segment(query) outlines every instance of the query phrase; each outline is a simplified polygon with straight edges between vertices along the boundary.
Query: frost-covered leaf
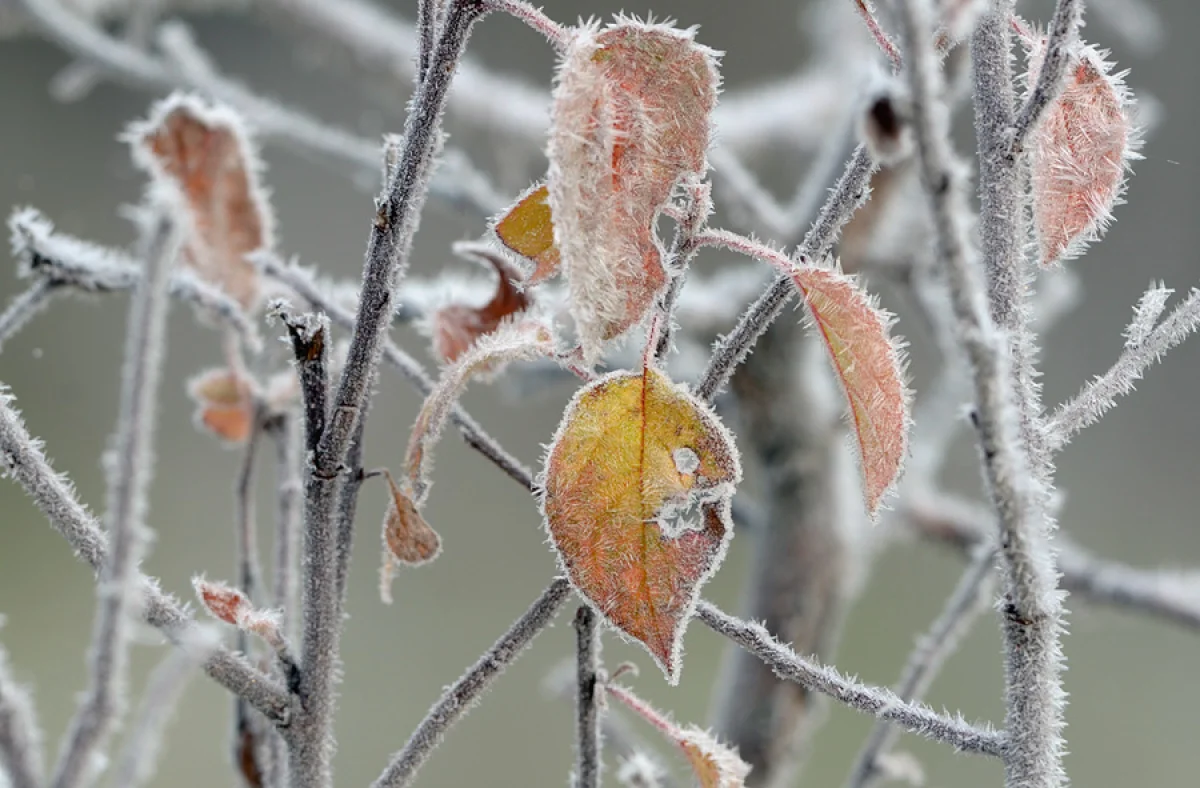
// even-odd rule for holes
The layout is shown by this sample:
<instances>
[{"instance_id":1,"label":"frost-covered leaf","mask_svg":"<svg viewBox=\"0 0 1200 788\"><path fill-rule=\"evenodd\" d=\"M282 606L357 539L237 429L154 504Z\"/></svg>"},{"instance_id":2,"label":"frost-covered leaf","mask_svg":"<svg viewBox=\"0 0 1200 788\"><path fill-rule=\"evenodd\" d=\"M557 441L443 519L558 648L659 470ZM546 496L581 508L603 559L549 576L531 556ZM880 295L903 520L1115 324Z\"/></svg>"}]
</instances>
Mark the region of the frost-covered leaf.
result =
<instances>
[{"instance_id":1,"label":"frost-covered leaf","mask_svg":"<svg viewBox=\"0 0 1200 788\"><path fill-rule=\"evenodd\" d=\"M159 183L181 194L192 228L184 250L184 260L203 279L222 289L247 311L255 309L260 301L262 285L257 269L245 258L248 254L273 248L274 218L259 180L263 165L238 116L228 107L210 105L195 97L175 93L154 106L148 119L132 126L128 134L136 160Z\"/></svg>"},{"instance_id":2,"label":"frost-covered leaf","mask_svg":"<svg viewBox=\"0 0 1200 788\"><path fill-rule=\"evenodd\" d=\"M1034 206L1033 215L1041 264L1047 265L1079 255L1087 244L1099 238L1113 218L1111 213L1125 188L1127 171L1139 138L1132 117L1132 100L1123 80L1125 72L1113 73L1113 64L1106 59L1108 53L1079 42L1070 53L1061 92L1048 107L1026 144L1031 156L1031 175ZM1045 34L1035 33L1023 39L1029 50L1028 84L1031 90L1044 58L1047 41Z\"/></svg>"},{"instance_id":3,"label":"frost-covered leaf","mask_svg":"<svg viewBox=\"0 0 1200 788\"><path fill-rule=\"evenodd\" d=\"M586 25L575 32L559 66L553 102L549 145L548 205L553 216L554 239L568 283L571 306L585 363L591 365L599 358L603 343L619 336L642 321L669 280L663 265L663 251L655 233L655 221L681 177L702 175L707 167L705 156L710 137L710 115L715 105L719 82L716 53L694 42L694 30L681 30L620 17L610 26Z\"/></svg>"},{"instance_id":4,"label":"frost-covered leaf","mask_svg":"<svg viewBox=\"0 0 1200 788\"><path fill-rule=\"evenodd\" d=\"M682 637L702 585L717 569L733 533L728 504L742 473L732 438L709 408L653 367L634 372L615 372L581 389L569 405L547 454L541 481L546 525L565 571L577 589L609 623L647 648L673 684L679 679Z\"/></svg>"},{"instance_id":5,"label":"frost-covered leaf","mask_svg":"<svg viewBox=\"0 0 1200 788\"><path fill-rule=\"evenodd\" d=\"M253 429L255 388L254 382L242 374L230 368L214 368L203 372L188 382L188 393L198 407L195 416L198 425L219 438L232 443L244 443Z\"/></svg>"},{"instance_id":6,"label":"frost-covered leaf","mask_svg":"<svg viewBox=\"0 0 1200 788\"><path fill-rule=\"evenodd\" d=\"M383 551L383 562L380 574L380 592L382 601L389 605L392 600L390 589L391 583L399 566L419 566L432 561L441 553L441 541L439 536L425 521L408 493L400 489L389 472L383 472L390 490L391 501L384 519L382 533Z\"/></svg>"},{"instance_id":7,"label":"frost-covered leaf","mask_svg":"<svg viewBox=\"0 0 1200 788\"><path fill-rule=\"evenodd\" d=\"M477 307L459 303L448 304L435 312L431 320L434 352L443 363L455 361L482 336L494 332L503 321L527 310L532 305L529 295L520 288L523 276L510 263L490 248L474 244L455 244L455 251L467 258L493 266L498 277L496 292L486 304Z\"/></svg>"},{"instance_id":8,"label":"frost-covered leaf","mask_svg":"<svg viewBox=\"0 0 1200 788\"><path fill-rule=\"evenodd\" d=\"M813 325L821 336L848 403L850 420L856 436L867 512L875 516L883 499L898 479L907 451L910 395L905 383L901 348L890 336L891 319L851 277L835 270L813 266L795 265L788 272L803 296Z\"/></svg>"},{"instance_id":9,"label":"frost-covered leaf","mask_svg":"<svg viewBox=\"0 0 1200 788\"><path fill-rule=\"evenodd\" d=\"M530 265L531 271L527 279L527 285L533 285L557 275L561 261L560 253L555 245L553 220L546 183L535 183L518 201L495 221L493 231L502 245Z\"/></svg>"},{"instance_id":10,"label":"frost-covered leaf","mask_svg":"<svg viewBox=\"0 0 1200 788\"><path fill-rule=\"evenodd\" d=\"M210 614L222 621L232 625L243 631L257 635L270 644L278 648L283 642L281 617L278 611L256 608L244 592L221 582L209 581L202 577L194 577L193 586L199 599Z\"/></svg>"},{"instance_id":11,"label":"frost-covered leaf","mask_svg":"<svg viewBox=\"0 0 1200 788\"><path fill-rule=\"evenodd\" d=\"M711 733L694 725L680 726L624 686L610 684L605 687L605 692L618 700L643 718L683 750L701 788L743 788L751 767L741 759L736 750L718 741Z\"/></svg>"},{"instance_id":12,"label":"frost-covered leaf","mask_svg":"<svg viewBox=\"0 0 1200 788\"><path fill-rule=\"evenodd\" d=\"M430 483L429 475L432 464L432 451L453 408L471 378L484 374L495 374L497 365L519 360L528 360L555 353L553 337L548 327L539 321L529 319L516 322L504 322L495 332L485 335L453 364L446 368L434 389L426 399L413 427L407 449L405 466L414 504L419 510L427 496Z\"/></svg>"}]
</instances>

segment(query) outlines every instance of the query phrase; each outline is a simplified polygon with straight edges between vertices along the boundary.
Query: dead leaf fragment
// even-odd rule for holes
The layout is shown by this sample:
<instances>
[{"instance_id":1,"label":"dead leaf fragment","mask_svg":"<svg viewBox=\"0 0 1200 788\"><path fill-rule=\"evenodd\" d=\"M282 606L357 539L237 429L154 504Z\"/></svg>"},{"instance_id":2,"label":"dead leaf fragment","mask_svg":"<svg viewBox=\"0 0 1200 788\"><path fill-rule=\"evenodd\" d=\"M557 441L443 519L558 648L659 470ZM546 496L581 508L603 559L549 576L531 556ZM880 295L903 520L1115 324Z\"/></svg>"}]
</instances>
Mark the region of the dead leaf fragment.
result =
<instances>
[{"instance_id":1,"label":"dead leaf fragment","mask_svg":"<svg viewBox=\"0 0 1200 788\"><path fill-rule=\"evenodd\" d=\"M531 265L531 272L527 279L527 285L534 285L552 277L558 273L561 257L554 241L554 227L547 186L544 182L538 182L521 195L513 206L494 221L493 232L503 246Z\"/></svg>"},{"instance_id":2,"label":"dead leaf fragment","mask_svg":"<svg viewBox=\"0 0 1200 788\"><path fill-rule=\"evenodd\" d=\"M260 183L261 162L239 117L230 108L209 104L194 96L175 94L154 105L149 118L133 126L128 135L134 149L134 159L158 181L181 194L192 226L182 259L199 277L223 290L249 312L258 307L262 287L257 269L245 259L248 254L273 247L274 217Z\"/></svg>"},{"instance_id":3,"label":"dead leaf fragment","mask_svg":"<svg viewBox=\"0 0 1200 788\"><path fill-rule=\"evenodd\" d=\"M502 322L528 310L532 303L530 296L519 287L524 283L521 274L505 259L489 248L473 244L458 244L454 249L461 255L494 267L498 278L496 292L486 304L478 307L455 303L443 307L435 312L431 321L435 355L444 363L453 362L474 345L479 338L496 330Z\"/></svg>"},{"instance_id":4,"label":"dead leaf fragment","mask_svg":"<svg viewBox=\"0 0 1200 788\"><path fill-rule=\"evenodd\" d=\"M391 501L384 519L382 537L384 552L380 587L381 597L386 605L392 602L390 587L398 565L418 566L431 562L441 553L441 541L439 535L431 528L421 515L410 495L400 489L389 472L384 472L391 496Z\"/></svg>"},{"instance_id":5,"label":"dead leaf fragment","mask_svg":"<svg viewBox=\"0 0 1200 788\"><path fill-rule=\"evenodd\" d=\"M255 411L255 385L250 379L230 368L214 368L203 372L188 383L188 394L198 406L195 417L198 423L215 436L230 443L244 443L249 437L254 425Z\"/></svg>"},{"instance_id":6,"label":"dead leaf fragment","mask_svg":"<svg viewBox=\"0 0 1200 788\"><path fill-rule=\"evenodd\" d=\"M577 589L611 625L646 647L672 683L678 681L681 639L702 585L718 567L733 533L728 504L742 473L733 440L712 411L654 367L635 372L621 371L601 378L581 390L568 407L550 447L542 475L543 509L549 533L563 568Z\"/></svg>"}]
</instances>

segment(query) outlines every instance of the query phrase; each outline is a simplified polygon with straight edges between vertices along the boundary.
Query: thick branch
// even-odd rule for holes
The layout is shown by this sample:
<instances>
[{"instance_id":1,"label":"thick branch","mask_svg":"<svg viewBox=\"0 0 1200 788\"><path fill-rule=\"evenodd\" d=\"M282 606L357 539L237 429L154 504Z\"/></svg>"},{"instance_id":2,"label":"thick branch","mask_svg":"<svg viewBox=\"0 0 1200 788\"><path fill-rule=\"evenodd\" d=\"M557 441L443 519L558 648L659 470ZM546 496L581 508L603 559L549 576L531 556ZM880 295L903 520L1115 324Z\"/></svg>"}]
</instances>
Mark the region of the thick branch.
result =
<instances>
[{"instance_id":1,"label":"thick branch","mask_svg":"<svg viewBox=\"0 0 1200 788\"><path fill-rule=\"evenodd\" d=\"M573 784L574 788L599 788L602 764L601 758L600 713L598 699L599 645L599 628L596 614L587 604L578 608L574 622L576 633L576 681L577 685L576 710L576 736L577 758Z\"/></svg>"}]
</instances>

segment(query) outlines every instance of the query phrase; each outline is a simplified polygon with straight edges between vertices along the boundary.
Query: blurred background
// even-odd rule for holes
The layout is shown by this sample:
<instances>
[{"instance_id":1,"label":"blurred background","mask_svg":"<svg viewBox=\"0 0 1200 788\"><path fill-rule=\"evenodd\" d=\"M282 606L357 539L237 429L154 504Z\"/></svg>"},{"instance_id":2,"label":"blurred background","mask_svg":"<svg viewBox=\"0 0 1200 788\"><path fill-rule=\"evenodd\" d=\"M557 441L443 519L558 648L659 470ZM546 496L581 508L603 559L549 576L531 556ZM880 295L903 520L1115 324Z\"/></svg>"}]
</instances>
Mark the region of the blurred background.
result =
<instances>
[{"instance_id":1,"label":"blurred background","mask_svg":"<svg viewBox=\"0 0 1200 788\"><path fill-rule=\"evenodd\" d=\"M432 566L400 573L391 608L377 599L378 527L386 497L381 484L364 487L350 588L338 728L337 785L363 785L372 781L434 700L530 603L556 569L533 500L452 436L439 447L437 483L426 515L444 536L445 554ZM1056 404L1115 360L1132 306L1152 279L1184 291L1200 283L1200 165L1195 130L1200 122L1200 49L1192 44L1200 8L1187 0L1154 2L1166 33L1158 48L1131 47L1093 18L1083 36L1112 50L1135 92L1152 94L1161 115L1108 237L1077 262L1085 298L1048 339L1044 355L1046 402ZM1200 565L1200 453L1200 341L1193 339L1172 353L1120 407L1066 448L1059 465L1064 530L1097 553L1139 565ZM1200 634L1069 600L1069 773L1076 786L1194 786L1200 769ZM106 82L76 104L52 101L47 85L72 59L50 43L25 37L0 40L0 207L34 204L67 232L109 244L128 244L132 234L116 208L137 199L144 183L117 136L129 120L143 116L152 97ZM57 300L0 353L0 381L11 387L32 431L96 512L105 506L100 458L113 425L127 300L123 296ZM145 569L172 591L189 598L191 575L233 578L233 478L242 456L193 428L184 381L222 358L218 334L196 324L188 308L173 309L149 518L157 536ZM86 681L84 659L94 604L92 578L13 483L0 483L0 635L20 679L35 685L37 708L53 750ZM448 739L421 774L421 785L564 785L572 759L572 705L543 691L545 675L573 651L574 636L565 612ZM280 33L251 14L189 16L200 40L226 71L261 90L373 138L400 129L407 84L390 91L362 84L311 44ZM875 684L893 683L915 637L935 615L960 572L960 559L922 544L901 543L882 556L846 625L836 665ZM560 21L627 10L701 25L699 40L723 52L724 87L731 93L798 68L811 47L795 2L657 0L647 7L608 0L555 0L545 10ZM370 192L321 163L266 143L267 178L279 219L280 249L333 275L357 279L372 211ZM182 788L235 784L228 766L231 705L225 692L201 676L192 683L166 743L155 785ZM610 666L629 658L644 668L635 688L683 721L704 722L723 642L701 625L690 629L682 684L669 688L642 652L606 635L604 657ZM973 719L1003 720L1000 642L994 617L983 617L928 699ZM464 402L495 436L530 464L536 463L570 392L569 385L530 403L477 385ZM507 19L487 19L469 45L474 58L548 88L554 63L551 51L534 33ZM807 786L839 785L873 720L832 704L802 778ZM367 467L399 465L419 398L387 372L368 428ZM429 273L452 264L449 242L482 233L481 219L431 200L413 253L414 270ZM515 194L543 164L478 128L449 125L453 140L495 171L500 190ZM1000 766L906 737L901 746L919 756L932 787L1001 784ZM705 595L736 611L752 533L742 532ZM750 162L777 194L790 195L803 164L768 152ZM964 441L948 460L949 478L966 493L979 490L975 455ZM268 456L259 475L260 530L270 532L273 470ZM163 650L150 639L135 651L133 679L138 688ZM10 266L0 271L0 303L22 287ZM1050 3L1021 2L1021 13L1045 21ZM401 341L427 360L425 339L399 331ZM397 12L412 17L413 3L392 0ZM922 331L902 322L900 332L918 338Z\"/></svg>"}]
</instances>

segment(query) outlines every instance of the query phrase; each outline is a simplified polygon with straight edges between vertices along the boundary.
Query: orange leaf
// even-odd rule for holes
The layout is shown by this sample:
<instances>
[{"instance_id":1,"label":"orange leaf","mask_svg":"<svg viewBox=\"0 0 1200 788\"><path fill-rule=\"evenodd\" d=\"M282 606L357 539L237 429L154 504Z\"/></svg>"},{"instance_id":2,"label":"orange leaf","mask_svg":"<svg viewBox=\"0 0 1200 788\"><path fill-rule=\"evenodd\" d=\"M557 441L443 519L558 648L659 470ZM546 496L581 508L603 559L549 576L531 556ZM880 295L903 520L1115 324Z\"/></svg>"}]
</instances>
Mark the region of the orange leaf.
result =
<instances>
[{"instance_id":1,"label":"orange leaf","mask_svg":"<svg viewBox=\"0 0 1200 788\"><path fill-rule=\"evenodd\" d=\"M210 432L223 440L235 443L241 443L247 440L253 427L255 388L253 382L238 372L228 368L216 368L205 371L188 382L188 394L197 404L196 419Z\"/></svg>"},{"instance_id":2,"label":"orange leaf","mask_svg":"<svg viewBox=\"0 0 1200 788\"><path fill-rule=\"evenodd\" d=\"M226 107L209 105L195 97L176 94L156 104L149 119L132 127L128 136L134 147L134 159L160 183L165 183L182 195L193 230L185 246L184 259L202 279L222 289L249 311L258 305L261 288L260 278L254 266L245 259L249 253L272 248L274 218L259 182L262 165L237 115Z\"/></svg>"},{"instance_id":3,"label":"orange leaf","mask_svg":"<svg viewBox=\"0 0 1200 788\"><path fill-rule=\"evenodd\" d=\"M441 378L425 400L410 435L405 464L414 504L418 509L423 505L430 485L429 474L432 463L432 451L451 412L466 385L472 377L495 372L497 365L517 360L536 358L554 353L553 337L546 325L534 320L526 320L519 322L503 322L495 332L483 336L453 364L445 368Z\"/></svg>"},{"instance_id":4,"label":"orange leaf","mask_svg":"<svg viewBox=\"0 0 1200 788\"><path fill-rule=\"evenodd\" d=\"M681 178L703 174L719 80L716 53L694 42L694 32L622 18L603 30L592 24L576 31L560 65L554 97L549 147L548 203L553 215L554 237L569 286L570 302L585 363L591 365L598 359L605 341L618 337L643 320L669 281L655 230L656 219Z\"/></svg>"},{"instance_id":5,"label":"orange leaf","mask_svg":"<svg viewBox=\"0 0 1200 788\"><path fill-rule=\"evenodd\" d=\"M433 561L441 552L441 539L422 517L411 497L398 487L390 473L385 470L384 474L389 487L392 499L383 524L384 561L381 570L380 596L386 604L392 603L390 587L397 565L419 566Z\"/></svg>"},{"instance_id":6,"label":"orange leaf","mask_svg":"<svg viewBox=\"0 0 1200 788\"><path fill-rule=\"evenodd\" d=\"M456 244L455 249L460 255L491 265L496 271L498 278L496 294L482 307L473 307L462 304L451 304L436 311L431 319L434 351L441 362L452 362L458 358L482 336L494 332L504 320L527 310L531 304L531 298L517 286L522 283L522 276L508 261L490 249L476 244Z\"/></svg>"},{"instance_id":7,"label":"orange leaf","mask_svg":"<svg viewBox=\"0 0 1200 788\"><path fill-rule=\"evenodd\" d=\"M581 389L568 407L547 456L542 477L543 509L550 536L564 569L577 589L609 623L647 648L673 684L679 679L681 640L702 584L715 572L733 535L728 503L742 474L733 440L712 411L655 368L610 374ZM699 506L699 522L689 518Z\"/></svg>"},{"instance_id":8,"label":"orange leaf","mask_svg":"<svg viewBox=\"0 0 1200 788\"><path fill-rule=\"evenodd\" d=\"M1089 45L1077 45L1070 58L1061 92L1045 111L1041 120L1030 136L1033 214L1041 261L1044 266L1078 255L1092 241L1097 240L1112 220L1112 211L1124 189L1129 161L1133 158L1138 135L1129 114L1131 100L1121 74L1113 74L1105 53ZM1029 84L1035 81L1045 52L1046 36L1036 34L1025 42L1029 49Z\"/></svg>"},{"instance_id":9,"label":"orange leaf","mask_svg":"<svg viewBox=\"0 0 1200 788\"><path fill-rule=\"evenodd\" d=\"M898 479L907 451L910 394L905 386L901 349L890 336L891 319L853 279L839 271L813 266L792 266L788 272L805 299L812 322L820 334L849 405L849 412L857 440L867 508L870 515L875 516L883 499Z\"/></svg>"},{"instance_id":10,"label":"orange leaf","mask_svg":"<svg viewBox=\"0 0 1200 788\"><path fill-rule=\"evenodd\" d=\"M502 245L532 264L533 269L527 280L527 285L533 285L557 275L561 260L560 254L554 242L554 229L552 213L548 201L548 189L544 181L535 184L518 198L517 202L495 221L493 231Z\"/></svg>"},{"instance_id":11,"label":"orange leaf","mask_svg":"<svg viewBox=\"0 0 1200 788\"><path fill-rule=\"evenodd\" d=\"M621 701L627 707L642 717L682 749L697 778L700 788L743 788L751 767L743 761L735 750L717 740L711 733L693 725L681 727L624 686L610 684L605 686L605 692Z\"/></svg>"},{"instance_id":12,"label":"orange leaf","mask_svg":"<svg viewBox=\"0 0 1200 788\"><path fill-rule=\"evenodd\" d=\"M241 617L251 608L251 603L244 593L224 583L207 581L202 578L194 578L193 583L196 593L205 607L213 616L226 623L237 626Z\"/></svg>"}]
</instances>

